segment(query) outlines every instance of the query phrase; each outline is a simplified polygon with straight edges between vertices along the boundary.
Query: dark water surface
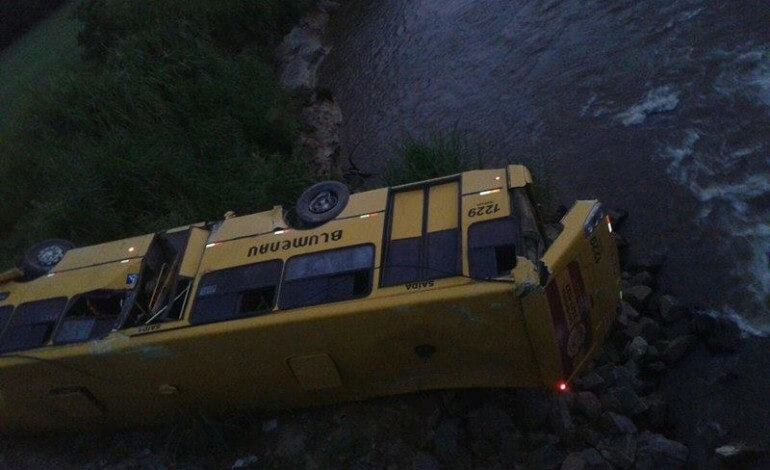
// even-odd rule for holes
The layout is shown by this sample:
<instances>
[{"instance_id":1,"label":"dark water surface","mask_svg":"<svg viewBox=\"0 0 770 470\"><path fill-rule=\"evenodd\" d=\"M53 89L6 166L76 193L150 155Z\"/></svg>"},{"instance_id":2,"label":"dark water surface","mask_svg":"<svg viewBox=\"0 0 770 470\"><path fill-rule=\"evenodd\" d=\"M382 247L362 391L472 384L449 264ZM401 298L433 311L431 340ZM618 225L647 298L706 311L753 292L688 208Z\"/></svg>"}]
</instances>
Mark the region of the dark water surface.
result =
<instances>
[{"instance_id":1,"label":"dark water surface","mask_svg":"<svg viewBox=\"0 0 770 470\"><path fill-rule=\"evenodd\" d=\"M406 132L418 136L456 127L468 133L469 140L489 154L490 165L508 158L520 158L547 175L556 202L568 205L577 198L597 198L632 212L623 230L638 253L657 248L669 254L662 281L666 288L688 300L726 312L737 312L754 326L770 332L770 314L764 300L770 289L768 254L770 237L770 3L766 0L633 0L474 1L470 0L348 0L331 20L332 51L321 69L321 84L334 91L344 114L343 146L361 169L377 173Z\"/></svg>"}]
</instances>

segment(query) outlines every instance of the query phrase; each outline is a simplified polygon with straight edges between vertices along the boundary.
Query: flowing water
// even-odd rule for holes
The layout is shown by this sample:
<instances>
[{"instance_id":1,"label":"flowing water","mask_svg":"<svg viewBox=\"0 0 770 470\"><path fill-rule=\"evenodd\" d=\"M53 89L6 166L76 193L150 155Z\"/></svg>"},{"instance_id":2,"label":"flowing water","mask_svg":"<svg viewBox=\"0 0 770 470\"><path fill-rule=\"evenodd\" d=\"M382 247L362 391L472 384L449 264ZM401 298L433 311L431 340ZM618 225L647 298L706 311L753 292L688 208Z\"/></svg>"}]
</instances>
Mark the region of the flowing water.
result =
<instances>
[{"instance_id":1,"label":"flowing water","mask_svg":"<svg viewBox=\"0 0 770 470\"><path fill-rule=\"evenodd\" d=\"M770 332L770 314L766 300L770 290L770 3L766 0L487 0L347 0L331 20L331 41L334 48L321 68L321 84L333 91L344 113L343 146L361 170L377 173L404 135L425 136L432 132L457 128L488 155L489 165L508 159L525 161L547 176L555 200L566 204L578 198L597 198L632 213L623 230L638 253L656 249L669 254L660 282L681 298L745 319L747 327Z\"/></svg>"}]
</instances>

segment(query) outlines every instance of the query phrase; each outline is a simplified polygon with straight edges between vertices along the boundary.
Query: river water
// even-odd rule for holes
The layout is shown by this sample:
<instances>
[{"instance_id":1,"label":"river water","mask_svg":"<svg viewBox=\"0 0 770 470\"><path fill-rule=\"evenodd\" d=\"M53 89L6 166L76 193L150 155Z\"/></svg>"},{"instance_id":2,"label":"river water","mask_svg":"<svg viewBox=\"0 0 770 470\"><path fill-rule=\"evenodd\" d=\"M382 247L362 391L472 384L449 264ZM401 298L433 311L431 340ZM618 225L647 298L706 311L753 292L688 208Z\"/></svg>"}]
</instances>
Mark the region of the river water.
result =
<instances>
[{"instance_id":1,"label":"river water","mask_svg":"<svg viewBox=\"0 0 770 470\"><path fill-rule=\"evenodd\" d=\"M576 199L597 197L609 205L627 209L631 215L623 230L637 254L658 249L668 256L660 281L664 287L687 301L745 319L747 328L770 332L770 314L765 300L770 292L770 14L768 0L552 0L548 1L500 0L347 0L331 20L330 38L333 48L320 70L320 83L335 94L344 114L343 149L363 171L377 173L405 135L422 136L455 128L467 134L469 142L484 151L490 166L508 160L526 162L547 179L554 201L568 205Z\"/></svg>"}]
</instances>

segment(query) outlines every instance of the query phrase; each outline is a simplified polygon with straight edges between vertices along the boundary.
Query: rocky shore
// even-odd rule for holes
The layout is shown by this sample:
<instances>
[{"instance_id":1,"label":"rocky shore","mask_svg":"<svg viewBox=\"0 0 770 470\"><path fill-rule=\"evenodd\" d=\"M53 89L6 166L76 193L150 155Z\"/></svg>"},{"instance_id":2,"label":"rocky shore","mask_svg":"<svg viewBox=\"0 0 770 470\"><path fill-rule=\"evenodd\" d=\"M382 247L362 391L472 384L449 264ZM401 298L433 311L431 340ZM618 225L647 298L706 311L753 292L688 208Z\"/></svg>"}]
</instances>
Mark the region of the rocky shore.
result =
<instances>
[{"instance_id":1,"label":"rocky shore","mask_svg":"<svg viewBox=\"0 0 770 470\"><path fill-rule=\"evenodd\" d=\"M330 92L317 88L317 71L331 49L326 37L329 15L338 8L338 4L330 0L321 0L284 38L276 52L279 83L283 90L295 96L301 103L300 113L302 128L299 141L317 177L328 178L333 175L337 176L340 151L340 129L342 122L342 111Z\"/></svg>"}]
</instances>

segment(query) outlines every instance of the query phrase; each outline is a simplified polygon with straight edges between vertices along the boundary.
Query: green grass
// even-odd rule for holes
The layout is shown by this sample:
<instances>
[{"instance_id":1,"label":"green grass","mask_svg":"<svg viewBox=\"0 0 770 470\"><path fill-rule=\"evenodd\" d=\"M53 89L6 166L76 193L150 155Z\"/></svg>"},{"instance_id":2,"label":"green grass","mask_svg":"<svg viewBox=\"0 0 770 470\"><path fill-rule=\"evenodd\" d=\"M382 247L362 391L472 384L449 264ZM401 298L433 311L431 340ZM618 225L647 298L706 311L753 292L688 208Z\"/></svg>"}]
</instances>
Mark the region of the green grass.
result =
<instances>
[{"instance_id":1,"label":"green grass","mask_svg":"<svg viewBox=\"0 0 770 470\"><path fill-rule=\"evenodd\" d=\"M80 1L74 0L66 4L0 53L0 131L6 126L11 125L19 119L24 96L33 91L39 90L49 78L59 72L80 65L80 50L77 44L78 21L72 16Z\"/></svg>"},{"instance_id":2,"label":"green grass","mask_svg":"<svg viewBox=\"0 0 770 470\"><path fill-rule=\"evenodd\" d=\"M0 217L0 259L6 264L34 242L49 238L67 238L81 246L164 229L201 220L215 220L228 210L245 213L268 209L275 204L291 204L310 179L296 140L299 125L292 100L281 92L274 76L271 51L308 5L307 0L144 0L83 0L81 8L71 3L9 50L2 78L6 125L0 128L0 199L4 202ZM83 29L70 17L75 10Z\"/></svg>"},{"instance_id":3,"label":"green grass","mask_svg":"<svg viewBox=\"0 0 770 470\"><path fill-rule=\"evenodd\" d=\"M454 174L469 170L481 168L483 164L482 154L471 147L461 132L456 129L446 133L434 131L425 140L407 136L397 149L396 157L389 159L386 165L383 177L388 186L393 186Z\"/></svg>"},{"instance_id":4,"label":"green grass","mask_svg":"<svg viewBox=\"0 0 770 470\"><path fill-rule=\"evenodd\" d=\"M395 156L387 161L382 177L388 186L406 184L483 168L486 161L502 162L494 165L521 164L527 166L533 176L534 182L533 189L534 197L544 216L550 218L554 212L549 173L544 160L526 156L509 157L501 159L485 158L484 149L472 145L464 133L455 128L447 132L431 131L427 138L416 138L408 135L396 149Z\"/></svg>"}]
</instances>

